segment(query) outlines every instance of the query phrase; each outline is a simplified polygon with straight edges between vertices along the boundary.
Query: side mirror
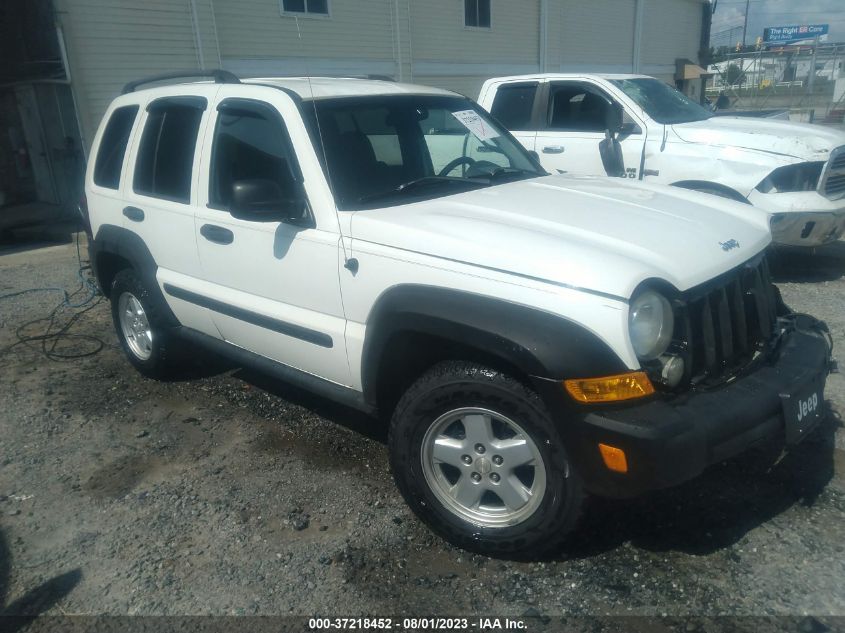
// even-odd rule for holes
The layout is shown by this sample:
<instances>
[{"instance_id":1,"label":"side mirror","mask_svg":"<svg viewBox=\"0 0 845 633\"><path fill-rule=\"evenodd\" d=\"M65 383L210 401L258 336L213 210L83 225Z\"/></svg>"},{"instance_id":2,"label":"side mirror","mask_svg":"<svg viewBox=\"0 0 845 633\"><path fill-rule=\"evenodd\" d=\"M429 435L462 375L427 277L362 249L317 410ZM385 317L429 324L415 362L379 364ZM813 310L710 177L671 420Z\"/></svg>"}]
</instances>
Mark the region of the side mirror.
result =
<instances>
[{"instance_id":1,"label":"side mirror","mask_svg":"<svg viewBox=\"0 0 845 633\"><path fill-rule=\"evenodd\" d=\"M606 129L607 135L611 138L616 138L614 137L623 131L623 109L618 103L612 103L606 110Z\"/></svg>"},{"instance_id":2,"label":"side mirror","mask_svg":"<svg viewBox=\"0 0 845 633\"><path fill-rule=\"evenodd\" d=\"M599 147L600 157L607 175L611 177L626 177L626 173L624 165L624 157L622 152L621 145L617 138L608 136L600 142Z\"/></svg>"},{"instance_id":3,"label":"side mirror","mask_svg":"<svg viewBox=\"0 0 845 633\"><path fill-rule=\"evenodd\" d=\"M289 189L286 193L277 181L268 179L246 179L235 181L232 185L231 205L230 212L234 218L251 221L266 222L287 222L295 224L302 224L308 218L304 188L302 184L292 179L289 182Z\"/></svg>"},{"instance_id":4,"label":"side mirror","mask_svg":"<svg viewBox=\"0 0 845 633\"><path fill-rule=\"evenodd\" d=\"M527 153L530 157L533 163L539 174L548 175L548 173L543 166L539 154L534 150L528 150Z\"/></svg>"}]
</instances>

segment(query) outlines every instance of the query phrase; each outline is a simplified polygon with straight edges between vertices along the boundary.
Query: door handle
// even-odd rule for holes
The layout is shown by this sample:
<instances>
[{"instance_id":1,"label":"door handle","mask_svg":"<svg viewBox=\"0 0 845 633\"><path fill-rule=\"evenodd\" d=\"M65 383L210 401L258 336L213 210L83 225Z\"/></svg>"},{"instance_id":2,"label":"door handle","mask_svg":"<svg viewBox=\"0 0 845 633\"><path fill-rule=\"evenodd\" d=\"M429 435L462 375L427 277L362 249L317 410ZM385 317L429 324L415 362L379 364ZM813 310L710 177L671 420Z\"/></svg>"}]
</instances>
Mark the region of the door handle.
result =
<instances>
[{"instance_id":1,"label":"door handle","mask_svg":"<svg viewBox=\"0 0 845 633\"><path fill-rule=\"evenodd\" d=\"M223 245L231 244L234 240L234 236L233 232L225 228L219 226L208 224L206 224L201 227L200 232L203 237L209 241Z\"/></svg>"},{"instance_id":2,"label":"door handle","mask_svg":"<svg viewBox=\"0 0 845 633\"><path fill-rule=\"evenodd\" d=\"M546 146L542 148L543 153L550 154L559 154L564 152L564 147L559 145L554 146Z\"/></svg>"},{"instance_id":3,"label":"door handle","mask_svg":"<svg viewBox=\"0 0 845 633\"><path fill-rule=\"evenodd\" d=\"M136 222L141 222L145 219L145 215L143 210L139 208L132 206L128 206L123 209L123 215L130 220Z\"/></svg>"}]
</instances>

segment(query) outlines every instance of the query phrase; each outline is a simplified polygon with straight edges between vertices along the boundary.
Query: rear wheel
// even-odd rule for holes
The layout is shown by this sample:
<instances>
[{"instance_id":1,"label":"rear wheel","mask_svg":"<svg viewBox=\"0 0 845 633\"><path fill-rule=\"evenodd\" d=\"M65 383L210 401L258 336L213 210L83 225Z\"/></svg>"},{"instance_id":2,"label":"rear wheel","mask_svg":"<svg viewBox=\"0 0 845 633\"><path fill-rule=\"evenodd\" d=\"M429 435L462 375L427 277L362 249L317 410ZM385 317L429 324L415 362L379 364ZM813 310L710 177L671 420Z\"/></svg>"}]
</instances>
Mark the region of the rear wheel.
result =
<instances>
[{"instance_id":1,"label":"rear wheel","mask_svg":"<svg viewBox=\"0 0 845 633\"><path fill-rule=\"evenodd\" d=\"M400 400L392 420L390 434L391 463L397 484L409 505L432 529L457 546L482 553L536 557L558 548L575 526L585 497L581 481L571 467L555 427L538 395L514 378L484 366L461 362L438 364L417 381Z\"/></svg>"},{"instance_id":2,"label":"rear wheel","mask_svg":"<svg viewBox=\"0 0 845 633\"><path fill-rule=\"evenodd\" d=\"M131 364L146 376L159 379L169 377L175 368L174 355L175 340L163 322L160 311L149 291L133 269L125 269L115 274L110 293L114 326L121 346Z\"/></svg>"}]
</instances>

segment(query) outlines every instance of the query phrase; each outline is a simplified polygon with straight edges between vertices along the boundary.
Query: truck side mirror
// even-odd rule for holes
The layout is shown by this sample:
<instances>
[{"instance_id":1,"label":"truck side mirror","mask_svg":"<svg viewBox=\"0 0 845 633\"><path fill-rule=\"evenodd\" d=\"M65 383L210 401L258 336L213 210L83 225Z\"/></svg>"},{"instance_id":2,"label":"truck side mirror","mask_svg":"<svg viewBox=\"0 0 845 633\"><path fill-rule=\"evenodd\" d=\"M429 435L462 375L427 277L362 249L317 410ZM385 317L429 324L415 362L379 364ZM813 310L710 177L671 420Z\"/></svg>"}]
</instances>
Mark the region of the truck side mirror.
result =
<instances>
[{"instance_id":1,"label":"truck side mirror","mask_svg":"<svg viewBox=\"0 0 845 633\"><path fill-rule=\"evenodd\" d=\"M537 167L542 169L542 165L540 157L538 153L534 150L528 150L528 154L534 162L536 167Z\"/></svg>"},{"instance_id":2,"label":"truck side mirror","mask_svg":"<svg viewBox=\"0 0 845 633\"><path fill-rule=\"evenodd\" d=\"M255 178L239 180L232 183L232 189L230 213L235 218L251 221L266 222L287 222L295 224L301 224L308 219L308 215L305 192L302 183L291 179L289 183L288 191L284 191L276 180Z\"/></svg>"},{"instance_id":3,"label":"truck side mirror","mask_svg":"<svg viewBox=\"0 0 845 633\"><path fill-rule=\"evenodd\" d=\"M623 111L622 106L615 102L610 104L606 111L606 130L610 137L614 138L623 131Z\"/></svg>"},{"instance_id":4,"label":"truck side mirror","mask_svg":"<svg viewBox=\"0 0 845 633\"><path fill-rule=\"evenodd\" d=\"M607 175L613 177L625 177L626 175L622 150L618 139L611 137L608 132L605 139L600 142L599 147L600 156Z\"/></svg>"}]
</instances>

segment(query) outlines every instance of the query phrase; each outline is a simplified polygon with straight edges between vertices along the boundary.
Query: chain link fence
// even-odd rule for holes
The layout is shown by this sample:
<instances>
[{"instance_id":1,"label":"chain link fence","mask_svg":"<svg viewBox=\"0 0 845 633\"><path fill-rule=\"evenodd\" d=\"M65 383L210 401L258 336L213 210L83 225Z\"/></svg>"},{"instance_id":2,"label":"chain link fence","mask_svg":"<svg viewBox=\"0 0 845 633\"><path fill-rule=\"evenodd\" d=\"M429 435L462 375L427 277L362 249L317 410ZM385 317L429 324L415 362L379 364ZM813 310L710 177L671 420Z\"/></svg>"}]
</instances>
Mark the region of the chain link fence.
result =
<instances>
[{"instance_id":1,"label":"chain link fence","mask_svg":"<svg viewBox=\"0 0 845 633\"><path fill-rule=\"evenodd\" d=\"M794 120L845 126L845 44L820 44L816 46L786 46L771 50L746 51L721 55L719 61L711 64L707 70L713 74L707 83L706 97L721 112L747 113L764 111L766 115Z\"/></svg>"}]
</instances>

